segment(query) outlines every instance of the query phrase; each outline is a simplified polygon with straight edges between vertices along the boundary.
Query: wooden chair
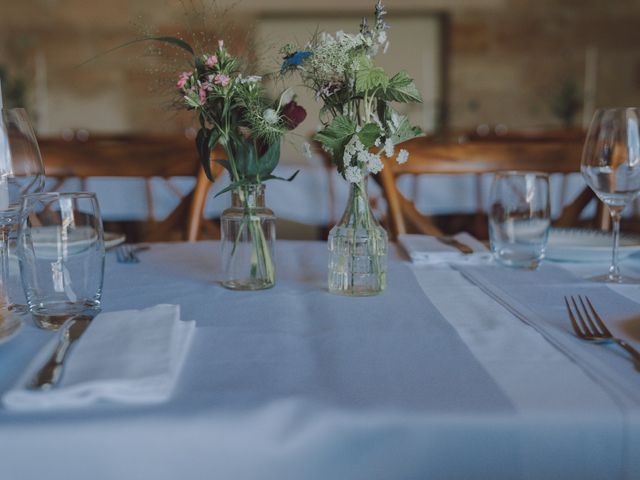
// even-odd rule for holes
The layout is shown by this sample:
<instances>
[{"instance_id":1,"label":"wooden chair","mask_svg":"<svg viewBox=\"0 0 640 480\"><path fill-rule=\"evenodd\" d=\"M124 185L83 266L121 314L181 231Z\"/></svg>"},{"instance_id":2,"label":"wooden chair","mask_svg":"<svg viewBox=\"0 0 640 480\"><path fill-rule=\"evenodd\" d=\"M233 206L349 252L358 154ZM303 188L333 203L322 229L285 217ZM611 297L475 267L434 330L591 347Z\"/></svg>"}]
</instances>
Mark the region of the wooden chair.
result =
<instances>
[{"instance_id":1,"label":"wooden chair","mask_svg":"<svg viewBox=\"0 0 640 480\"><path fill-rule=\"evenodd\" d=\"M412 202L399 191L396 182L397 178L404 175L443 174L468 174L477 175L507 170L524 170L566 174L579 172L582 147L582 142L473 142L458 144L438 144L428 139L419 138L409 142L404 147L410 154L408 163L400 165L394 160L385 160L385 167L376 178L383 190L387 203L388 212L387 219L391 237L395 239L399 234L408 233L408 226L417 232L432 235L442 235L441 230L428 218L419 211ZM571 204L564 208L560 218L554 223L558 226L568 226L575 222L581 212L594 197L590 189L586 188ZM598 214L599 220L607 217L603 209Z\"/></svg>"},{"instance_id":2,"label":"wooden chair","mask_svg":"<svg viewBox=\"0 0 640 480\"><path fill-rule=\"evenodd\" d=\"M144 135L122 135L118 136L93 136L85 141L45 138L39 140L47 177L56 179L55 190L68 178L78 178L83 185L89 177L133 177L144 178L147 203L147 226L144 240L150 241L166 240L172 238L171 233L177 230L182 232L181 238L191 241L197 240L201 228L205 225L202 216L210 183L203 172L197 154L194 142L184 137L175 137ZM162 178L168 188L172 190L180 200L178 205L163 221L157 221L153 214L153 197L151 193L151 178ZM192 191L184 195L171 182L171 177L196 177L196 185ZM222 174L222 167L212 161L212 169L216 175ZM208 225L214 236L220 233L216 226ZM220 155L221 151L215 150L211 156Z\"/></svg>"}]
</instances>

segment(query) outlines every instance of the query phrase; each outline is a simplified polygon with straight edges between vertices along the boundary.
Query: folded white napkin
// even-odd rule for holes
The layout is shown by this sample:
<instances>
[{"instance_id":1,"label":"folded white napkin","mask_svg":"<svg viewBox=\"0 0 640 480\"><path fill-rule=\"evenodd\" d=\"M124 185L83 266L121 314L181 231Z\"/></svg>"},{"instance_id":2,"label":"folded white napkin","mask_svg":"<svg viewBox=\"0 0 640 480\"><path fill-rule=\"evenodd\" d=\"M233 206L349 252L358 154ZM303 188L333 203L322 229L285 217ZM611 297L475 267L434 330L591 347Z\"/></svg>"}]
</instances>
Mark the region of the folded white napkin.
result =
<instances>
[{"instance_id":1,"label":"folded white napkin","mask_svg":"<svg viewBox=\"0 0 640 480\"><path fill-rule=\"evenodd\" d=\"M469 254L464 254L455 247L442 242L437 237L417 234L407 234L399 235L398 241L407 253L413 263L421 265L444 263L465 263L469 264L486 263L492 261L492 255L482 243L466 232L462 232L452 237L473 249L473 253Z\"/></svg>"},{"instance_id":2,"label":"folded white napkin","mask_svg":"<svg viewBox=\"0 0 640 480\"><path fill-rule=\"evenodd\" d=\"M48 390L31 390L24 388L56 348L58 337L40 352L14 387L3 396L2 401L7 408L24 410L50 408L65 408L89 405L102 400L133 404L162 402L170 397L185 359L195 328L195 321L180 321L179 305L158 305L142 310L132 310L99 314L72 347L68 354L60 381L55 387Z\"/></svg>"}]
</instances>

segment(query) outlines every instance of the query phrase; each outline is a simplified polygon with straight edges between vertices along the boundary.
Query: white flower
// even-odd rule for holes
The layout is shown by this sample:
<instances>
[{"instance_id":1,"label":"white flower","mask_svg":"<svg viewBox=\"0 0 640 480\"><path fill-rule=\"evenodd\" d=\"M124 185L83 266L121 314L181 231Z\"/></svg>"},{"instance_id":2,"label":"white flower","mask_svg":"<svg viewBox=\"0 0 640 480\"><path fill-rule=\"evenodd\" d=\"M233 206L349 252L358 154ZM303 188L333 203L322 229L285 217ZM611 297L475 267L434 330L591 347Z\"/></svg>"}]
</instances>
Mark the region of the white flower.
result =
<instances>
[{"instance_id":1,"label":"white flower","mask_svg":"<svg viewBox=\"0 0 640 480\"><path fill-rule=\"evenodd\" d=\"M376 139L374 143L374 146L379 147L380 147L382 143L381 141L381 137L380 137L376 138Z\"/></svg>"},{"instance_id":2,"label":"white flower","mask_svg":"<svg viewBox=\"0 0 640 480\"><path fill-rule=\"evenodd\" d=\"M383 168L384 166L381 160L379 155L370 155L367 164L367 169L370 173L375 174L379 173Z\"/></svg>"},{"instance_id":3,"label":"white flower","mask_svg":"<svg viewBox=\"0 0 640 480\"><path fill-rule=\"evenodd\" d=\"M393 156L394 152L394 144L392 140L393 139L387 138L385 142L384 149L385 154L387 158L391 158Z\"/></svg>"},{"instance_id":4,"label":"white flower","mask_svg":"<svg viewBox=\"0 0 640 480\"><path fill-rule=\"evenodd\" d=\"M383 30L382 30L378 32L377 40L379 44L384 44L387 40L387 35L385 31Z\"/></svg>"},{"instance_id":5,"label":"white flower","mask_svg":"<svg viewBox=\"0 0 640 480\"><path fill-rule=\"evenodd\" d=\"M409 152L405 149L401 149L398 154L396 160L398 164L403 164L407 162L409 156Z\"/></svg>"},{"instance_id":6,"label":"white flower","mask_svg":"<svg viewBox=\"0 0 640 480\"><path fill-rule=\"evenodd\" d=\"M279 104L282 105L286 105L290 103L293 99L295 94L294 90L292 88L288 88L281 94Z\"/></svg>"},{"instance_id":7,"label":"white flower","mask_svg":"<svg viewBox=\"0 0 640 480\"><path fill-rule=\"evenodd\" d=\"M357 135L354 134L346 145L344 150L343 159L343 165L346 167L350 166L353 158L355 157L359 160L361 160L360 156L362 153L366 153L364 146Z\"/></svg>"},{"instance_id":8,"label":"white flower","mask_svg":"<svg viewBox=\"0 0 640 480\"><path fill-rule=\"evenodd\" d=\"M275 124L279 121L279 117L276 111L270 108L266 109L263 113L263 117L266 123L271 124Z\"/></svg>"},{"instance_id":9,"label":"white flower","mask_svg":"<svg viewBox=\"0 0 640 480\"><path fill-rule=\"evenodd\" d=\"M344 172L345 178L348 182L353 183L359 183L362 179L362 173L361 169L355 166L350 166L346 168Z\"/></svg>"},{"instance_id":10,"label":"white flower","mask_svg":"<svg viewBox=\"0 0 640 480\"><path fill-rule=\"evenodd\" d=\"M312 156L311 148L310 144L307 142L306 141L303 145L303 155L308 159L312 159L313 154Z\"/></svg>"},{"instance_id":11,"label":"white flower","mask_svg":"<svg viewBox=\"0 0 640 480\"><path fill-rule=\"evenodd\" d=\"M260 82L262 78L261 76L253 75L246 77L244 77L240 74L238 77L239 82L242 84L256 83Z\"/></svg>"},{"instance_id":12,"label":"white flower","mask_svg":"<svg viewBox=\"0 0 640 480\"><path fill-rule=\"evenodd\" d=\"M333 37L329 33L325 32L321 32L319 35L319 43L327 45L330 45L336 43Z\"/></svg>"}]
</instances>

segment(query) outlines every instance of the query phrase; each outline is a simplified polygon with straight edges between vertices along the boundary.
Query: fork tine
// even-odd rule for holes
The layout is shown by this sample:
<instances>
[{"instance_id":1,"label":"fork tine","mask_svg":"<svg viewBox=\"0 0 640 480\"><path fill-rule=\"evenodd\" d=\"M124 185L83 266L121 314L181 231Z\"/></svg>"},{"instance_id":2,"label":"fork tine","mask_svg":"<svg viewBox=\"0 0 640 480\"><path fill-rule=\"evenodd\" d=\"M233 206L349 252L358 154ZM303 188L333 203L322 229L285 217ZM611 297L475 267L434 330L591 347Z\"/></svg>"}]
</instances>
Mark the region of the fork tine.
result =
<instances>
[{"instance_id":1,"label":"fork tine","mask_svg":"<svg viewBox=\"0 0 640 480\"><path fill-rule=\"evenodd\" d=\"M604 334L608 336L612 336L611 332L608 329L602 319L597 312L593 306L589 298L585 296L585 298L596 321L600 328L604 333Z\"/></svg>"},{"instance_id":2,"label":"fork tine","mask_svg":"<svg viewBox=\"0 0 640 480\"><path fill-rule=\"evenodd\" d=\"M584 336L584 334L578 325L567 298L568 297L564 296L564 299L567 310L574 330L576 334L580 337Z\"/></svg>"},{"instance_id":3,"label":"fork tine","mask_svg":"<svg viewBox=\"0 0 640 480\"><path fill-rule=\"evenodd\" d=\"M596 325L592 319L593 315L589 313L589 311L587 308L581 295L578 295L578 299L582 307L582 311L584 312L584 315L588 322L594 335L597 336L601 336L604 334L600 330Z\"/></svg>"},{"instance_id":4,"label":"fork tine","mask_svg":"<svg viewBox=\"0 0 640 480\"><path fill-rule=\"evenodd\" d=\"M572 303L574 307L575 312L576 312L584 333L587 336L592 336L592 333L589 327L585 321L581 312L574 297L572 295L570 298Z\"/></svg>"}]
</instances>

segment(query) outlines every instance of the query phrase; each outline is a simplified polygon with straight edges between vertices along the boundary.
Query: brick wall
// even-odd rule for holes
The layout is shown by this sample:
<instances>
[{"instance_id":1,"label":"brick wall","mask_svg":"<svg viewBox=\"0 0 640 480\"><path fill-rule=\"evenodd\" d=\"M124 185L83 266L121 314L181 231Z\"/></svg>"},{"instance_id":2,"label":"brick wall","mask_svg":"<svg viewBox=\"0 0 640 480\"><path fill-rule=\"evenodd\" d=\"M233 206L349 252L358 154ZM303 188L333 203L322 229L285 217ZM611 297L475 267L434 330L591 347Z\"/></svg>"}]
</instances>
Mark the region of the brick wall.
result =
<instances>
[{"instance_id":1,"label":"brick wall","mask_svg":"<svg viewBox=\"0 0 640 480\"><path fill-rule=\"evenodd\" d=\"M595 67L593 71L596 82L595 106L640 104L640 1L630 0L389 0L388 7L393 11L425 11L448 14L448 53L447 112L451 127L472 128L479 124L504 124L510 127L557 127L562 121L552 113L549 105L565 81L573 81L581 93L585 77L585 56L589 47ZM190 117L171 110L167 87L173 80L173 71L181 69L182 61L177 52L166 50L161 58L151 54L142 46L132 47L97 59L81 67L76 66L81 62L143 33L186 34L190 23L199 31L201 20L198 15L185 14L182 2L171 0L111 0L102 2L81 0L0 0L0 64L9 65L14 75L22 75L29 84L29 106L42 132L56 134L63 128L118 131L181 131L190 125ZM326 0L320 3L307 0L245 0L231 15L240 26L231 35L243 42L260 12L295 11L339 11L345 4L339 0ZM352 10L367 10L373 2L358 0L349 3ZM205 27L211 31L226 25L209 16Z\"/></svg>"}]
</instances>

